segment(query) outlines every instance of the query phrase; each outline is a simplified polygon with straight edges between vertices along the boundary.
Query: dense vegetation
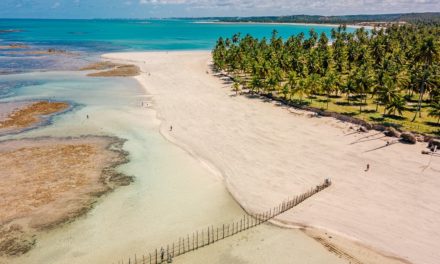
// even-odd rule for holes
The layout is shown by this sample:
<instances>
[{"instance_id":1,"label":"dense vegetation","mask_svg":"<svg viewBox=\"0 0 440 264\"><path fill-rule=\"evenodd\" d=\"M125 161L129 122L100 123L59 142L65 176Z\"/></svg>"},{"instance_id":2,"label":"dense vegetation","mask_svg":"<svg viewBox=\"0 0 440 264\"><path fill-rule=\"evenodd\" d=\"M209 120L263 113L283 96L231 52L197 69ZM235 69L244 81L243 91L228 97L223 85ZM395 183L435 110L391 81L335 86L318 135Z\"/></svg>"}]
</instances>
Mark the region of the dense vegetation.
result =
<instances>
[{"instance_id":1,"label":"dense vegetation","mask_svg":"<svg viewBox=\"0 0 440 264\"><path fill-rule=\"evenodd\" d=\"M395 26L367 31L363 28L358 29L353 33L348 33L344 25L332 30L331 39L324 33L319 36L312 28L307 39L303 33L283 41L274 30L271 39L256 39L249 35L243 37L238 33L231 38L219 38L212 54L215 67L232 75L235 82L233 86L235 91L245 90L250 93L273 97L290 104L302 105L307 104L311 106L358 117L369 122L379 122L386 125L390 124L404 129L432 134L440 132L440 25L413 25Z\"/></svg>"},{"instance_id":2,"label":"dense vegetation","mask_svg":"<svg viewBox=\"0 0 440 264\"><path fill-rule=\"evenodd\" d=\"M223 22L248 22L293 23L324 23L345 24L349 23L372 22L404 22L413 23L417 22L434 23L440 23L440 13L416 13L394 14L363 15L326 16L310 15L273 16L253 17L229 17L215 18Z\"/></svg>"}]
</instances>

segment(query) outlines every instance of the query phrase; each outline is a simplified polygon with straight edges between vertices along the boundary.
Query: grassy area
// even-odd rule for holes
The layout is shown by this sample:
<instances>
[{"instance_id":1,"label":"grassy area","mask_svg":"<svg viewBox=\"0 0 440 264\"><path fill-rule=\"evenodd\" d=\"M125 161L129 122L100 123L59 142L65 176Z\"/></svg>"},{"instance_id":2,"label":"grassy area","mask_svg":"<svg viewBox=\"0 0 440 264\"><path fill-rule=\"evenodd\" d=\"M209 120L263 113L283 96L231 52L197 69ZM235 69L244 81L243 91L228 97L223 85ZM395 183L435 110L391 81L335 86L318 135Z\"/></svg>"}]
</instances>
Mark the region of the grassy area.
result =
<instances>
[{"instance_id":1,"label":"grassy area","mask_svg":"<svg viewBox=\"0 0 440 264\"><path fill-rule=\"evenodd\" d=\"M319 95L303 99L302 103L312 107L318 108L351 116L364 120L371 123L387 125L391 125L402 130L408 131L412 131L436 136L440 136L440 126L437 122L437 119L428 116L429 105L424 102L422 105L422 118L417 117L415 121L411 122L414 116L415 107L417 103L413 101L412 105L407 105L406 109L401 116L387 115L383 115L384 111L384 106L379 105L376 112L376 105L372 98L367 98L367 105L362 104L362 112L360 112L359 101L355 99L351 99L349 104L346 96L330 98L327 109L327 97ZM293 97L291 101L300 102L298 97Z\"/></svg>"}]
</instances>

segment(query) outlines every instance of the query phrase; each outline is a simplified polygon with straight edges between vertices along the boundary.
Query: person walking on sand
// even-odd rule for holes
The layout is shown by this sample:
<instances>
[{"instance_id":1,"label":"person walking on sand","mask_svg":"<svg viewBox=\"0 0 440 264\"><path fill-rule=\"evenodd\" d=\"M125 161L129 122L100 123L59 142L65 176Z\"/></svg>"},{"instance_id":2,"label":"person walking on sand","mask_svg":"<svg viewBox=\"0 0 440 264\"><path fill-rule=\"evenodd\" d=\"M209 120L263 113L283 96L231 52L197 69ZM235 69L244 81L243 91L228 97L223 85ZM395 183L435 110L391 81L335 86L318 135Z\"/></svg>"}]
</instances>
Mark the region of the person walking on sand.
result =
<instances>
[{"instance_id":1,"label":"person walking on sand","mask_svg":"<svg viewBox=\"0 0 440 264\"><path fill-rule=\"evenodd\" d=\"M87 113L86 118L89 119L89 115Z\"/></svg>"},{"instance_id":2,"label":"person walking on sand","mask_svg":"<svg viewBox=\"0 0 440 264\"><path fill-rule=\"evenodd\" d=\"M170 131L174 130L173 129L172 124L170 127Z\"/></svg>"},{"instance_id":3,"label":"person walking on sand","mask_svg":"<svg viewBox=\"0 0 440 264\"><path fill-rule=\"evenodd\" d=\"M367 164L365 171L365 172L369 171L370 167L370 164Z\"/></svg>"}]
</instances>

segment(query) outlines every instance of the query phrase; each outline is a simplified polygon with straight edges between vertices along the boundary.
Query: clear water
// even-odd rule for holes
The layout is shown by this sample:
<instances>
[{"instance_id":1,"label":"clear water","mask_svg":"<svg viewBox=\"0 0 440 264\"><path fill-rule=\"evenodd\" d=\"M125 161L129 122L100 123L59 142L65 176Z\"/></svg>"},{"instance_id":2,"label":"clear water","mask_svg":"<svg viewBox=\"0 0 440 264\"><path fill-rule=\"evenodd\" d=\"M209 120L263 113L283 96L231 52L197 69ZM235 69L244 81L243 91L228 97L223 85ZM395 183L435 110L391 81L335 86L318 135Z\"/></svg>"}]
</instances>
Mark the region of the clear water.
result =
<instances>
[{"instance_id":1,"label":"clear water","mask_svg":"<svg viewBox=\"0 0 440 264\"><path fill-rule=\"evenodd\" d=\"M75 56L24 56L14 50L0 49L0 74L4 74L32 70L58 69L65 70L74 69L84 65L87 61L104 53L115 51L160 50L211 50L220 36L229 37L239 32L243 35L248 34L260 38L269 38L275 28L284 39L292 35L296 35L302 32L307 35L312 27L319 34L325 32L329 37L332 27L315 25L311 26L303 25L255 24L231 24L199 23L189 20L39 20L25 19L21 20L7 19L0 19L0 30L19 30L14 32L0 34L0 46L12 43L23 43L31 47L24 51L54 48L74 52Z\"/></svg>"},{"instance_id":2,"label":"clear water","mask_svg":"<svg viewBox=\"0 0 440 264\"><path fill-rule=\"evenodd\" d=\"M124 50L156 50L211 49L220 35L227 38L240 31L241 35L250 34L257 38L270 37L273 29L277 30L280 36L286 38L292 35L296 35L302 32L307 33L313 27L318 33L325 32L329 37L332 27L316 25L311 26L305 25L254 24L231 24L199 23L189 20L0 20L0 29L17 29L23 31L4 34L1 38L5 41L22 42L36 44L53 45L69 47L75 46L85 50L101 51Z\"/></svg>"},{"instance_id":3,"label":"clear water","mask_svg":"<svg viewBox=\"0 0 440 264\"><path fill-rule=\"evenodd\" d=\"M76 52L76 56L33 56L10 53L12 50L0 50L0 102L48 99L71 101L77 105L74 110L55 117L52 124L17 135L3 136L0 140L13 138L47 136L111 135L127 139L124 149L130 152L130 162L118 168L123 172L135 176L135 182L129 186L120 188L102 198L87 215L65 226L40 235L35 249L22 257L7 262L14 263L113 263L130 255L141 254L172 241L199 228L231 221L242 215L243 211L228 193L221 179L184 151L165 140L159 132L159 122L153 109L141 107L141 101L151 101L152 97L147 94L133 78L87 78L84 72L72 71L59 71L73 68L97 58L100 54L113 51L211 49L219 36L229 36L237 32L248 33L258 37L269 37L273 29L277 29L282 37L309 31L311 26L238 24L234 25L210 24L195 24L190 21L168 20L0 20L0 30L17 29L21 32L0 34L0 45L18 42L30 45L29 50L52 48L63 49ZM331 27L313 27L319 32L330 32ZM267 235L288 231L272 230Z\"/></svg>"},{"instance_id":4,"label":"clear water","mask_svg":"<svg viewBox=\"0 0 440 264\"><path fill-rule=\"evenodd\" d=\"M4 139L14 138L46 136L112 135L127 139L124 149L130 152L130 162L120 167L120 171L135 176L135 182L126 187L122 187L102 198L93 210L84 217L66 226L38 236L37 247L23 257L11 261L15 263L111 263L134 254L141 254L177 239L182 236L199 228L231 221L242 215L242 210L232 199L220 179L215 176L187 153L165 140L158 131L159 121L155 118L156 114L154 110L141 107L141 101L147 101L152 97L147 96L135 80L127 78L86 78L83 73L63 72L47 72L3 76L9 82L30 80L39 82L17 87L14 95L0 101L16 101L49 98L56 100L69 100L81 105L75 109L61 116L56 117L52 125L17 135L4 137Z\"/></svg>"}]
</instances>

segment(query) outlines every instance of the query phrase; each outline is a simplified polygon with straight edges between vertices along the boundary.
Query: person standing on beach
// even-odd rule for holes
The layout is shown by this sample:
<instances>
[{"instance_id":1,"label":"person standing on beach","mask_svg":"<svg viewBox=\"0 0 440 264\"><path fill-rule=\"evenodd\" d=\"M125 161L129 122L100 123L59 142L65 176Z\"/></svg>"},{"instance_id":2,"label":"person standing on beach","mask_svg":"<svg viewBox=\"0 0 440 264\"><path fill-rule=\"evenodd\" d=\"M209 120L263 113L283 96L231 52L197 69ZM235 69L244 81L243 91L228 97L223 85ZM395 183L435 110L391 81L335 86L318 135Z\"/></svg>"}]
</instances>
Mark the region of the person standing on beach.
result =
<instances>
[{"instance_id":1,"label":"person standing on beach","mask_svg":"<svg viewBox=\"0 0 440 264\"><path fill-rule=\"evenodd\" d=\"M172 124L170 127L170 131L174 130L173 129Z\"/></svg>"},{"instance_id":2,"label":"person standing on beach","mask_svg":"<svg viewBox=\"0 0 440 264\"><path fill-rule=\"evenodd\" d=\"M370 164L367 164L365 171L365 172L369 171L370 167Z\"/></svg>"}]
</instances>

